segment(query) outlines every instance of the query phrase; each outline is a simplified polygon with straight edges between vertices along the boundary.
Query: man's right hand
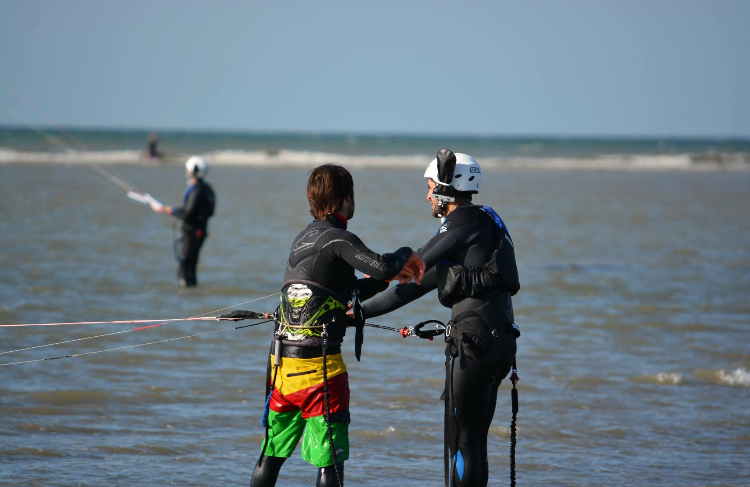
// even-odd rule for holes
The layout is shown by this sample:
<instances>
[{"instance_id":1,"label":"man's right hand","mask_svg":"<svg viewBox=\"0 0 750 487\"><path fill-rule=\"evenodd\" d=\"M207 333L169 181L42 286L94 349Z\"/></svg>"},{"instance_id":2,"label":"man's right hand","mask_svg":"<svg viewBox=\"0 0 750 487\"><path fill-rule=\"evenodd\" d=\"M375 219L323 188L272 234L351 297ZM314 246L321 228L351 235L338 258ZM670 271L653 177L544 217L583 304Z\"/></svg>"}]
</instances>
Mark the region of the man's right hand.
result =
<instances>
[{"instance_id":1,"label":"man's right hand","mask_svg":"<svg viewBox=\"0 0 750 487\"><path fill-rule=\"evenodd\" d=\"M420 283L425 271L425 264L420 255L413 251L412 254L400 272L396 277L400 284L405 284L413 280L418 284Z\"/></svg>"}]
</instances>

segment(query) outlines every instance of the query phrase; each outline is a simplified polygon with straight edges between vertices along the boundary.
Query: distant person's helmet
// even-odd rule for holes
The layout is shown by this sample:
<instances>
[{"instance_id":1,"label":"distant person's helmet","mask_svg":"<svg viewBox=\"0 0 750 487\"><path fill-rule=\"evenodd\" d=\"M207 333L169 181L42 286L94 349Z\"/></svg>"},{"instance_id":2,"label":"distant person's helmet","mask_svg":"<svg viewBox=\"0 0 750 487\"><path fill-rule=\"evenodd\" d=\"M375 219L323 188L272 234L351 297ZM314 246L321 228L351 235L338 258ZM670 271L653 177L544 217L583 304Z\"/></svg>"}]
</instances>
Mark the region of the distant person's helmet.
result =
<instances>
[{"instance_id":1,"label":"distant person's helmet","mask_svg":"<svg viewBox=\"0 0 750 487\"><path fill-rule=\"evenodd\" d=\"M201 178L205 177L209 169L209 165L206 160L199 156L192 156L186 161L185 165L186 171L196 178Z\"/></svg>"},{"instance_id":2,"label":"distant person's helmet","mask_svg":"<svg viewBox=\"0 0 750 487\"><path fill-rule=\"evenodd\" d=\"M470 156L462 153L453 153L447 150L441 150L436 158L432 160L425 172L423 177L432 179L437 185L443 189L452 188L457 192L463 192L478 193L480 188L482 177L481 169L479 163ZM454 191L449 190L442 193L450 194Z\"/></svg>"}]
</instances>

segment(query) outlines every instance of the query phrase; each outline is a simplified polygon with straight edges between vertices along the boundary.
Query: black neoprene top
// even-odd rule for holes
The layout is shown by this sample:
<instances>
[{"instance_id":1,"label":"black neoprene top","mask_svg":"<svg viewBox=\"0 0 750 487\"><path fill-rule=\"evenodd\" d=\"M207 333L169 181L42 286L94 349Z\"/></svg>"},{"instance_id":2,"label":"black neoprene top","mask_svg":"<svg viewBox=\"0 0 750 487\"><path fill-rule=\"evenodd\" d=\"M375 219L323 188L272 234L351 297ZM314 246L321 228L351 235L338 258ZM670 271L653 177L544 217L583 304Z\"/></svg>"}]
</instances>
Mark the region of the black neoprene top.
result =
<instances>
[{"instance_id":1,"label":"black neoprene top","mask_svg":"<svg viewBox=\"0 0 750 487\"><path fill-rule=\"evenodd\" d=\"M357 236L347 230L347 224L344 218L334 214L329 216L327 220L316 220L309 224L295 239L290 252L284 279L286 283L296 281L311 281L333 291L344 304L351 298L352 289L360 289L360 299L364 300L385 289L388 285L384 281L393 278L400 272L412 253L412 248L402 247L392 253L378 254L369 249ZM358 280L355 275L355 269L372 277Z\"/></svg>"},{"instance_id":2,"label":"black neoprene top","mask_svg":"<svg viewBox=\"0 0 750 487\"><path fill-rule=\"evenodd\" d=\"M172 215L181 220L183 229L190 231L201 230L206 231L208 218L213 215L215 206L215 195L210 185L201 179L197 179L195 183L188 188L184 196L182 207L173 209Z\"/></svg>"},{"instance_id":3,"label":"black neoprene top","mask_svg":"<svg viewBox=\"0 0 750 487\"><path fill-rule=\"evenodd\" d=\"M427 269L420 285L413 282L397 285L363 305L364 316L367 318L379 316L395 310L435 289L445 283L438 282L435 265L439 263L458 264L465 266L481 266L488 261L498 244L493 220L479 207L467 202L451 211L436 233L418 252L424 260ZM486 303L487 296L480 299L468 297L452 306L452 316L474 309Z\"/></svg>"}]
</instances>

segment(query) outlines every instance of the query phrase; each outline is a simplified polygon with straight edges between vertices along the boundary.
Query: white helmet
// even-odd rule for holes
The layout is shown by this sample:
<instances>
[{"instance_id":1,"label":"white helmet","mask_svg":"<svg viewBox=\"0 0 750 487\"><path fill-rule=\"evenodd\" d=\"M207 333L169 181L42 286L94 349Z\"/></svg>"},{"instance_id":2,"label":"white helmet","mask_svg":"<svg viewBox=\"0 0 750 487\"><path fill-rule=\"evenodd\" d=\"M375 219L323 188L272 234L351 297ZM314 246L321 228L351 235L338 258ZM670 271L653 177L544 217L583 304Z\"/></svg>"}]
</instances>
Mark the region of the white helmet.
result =
<instances>
[{"instance_id":1,"label":"white helmet","mask_svg":"<svg viewBox=\"0 0 750 487\"><path fill-rule=\"evenodd\" d=\"M209 165L207 161L201 157L194 155L187 160L185 164L186 171L192 175L197 178L201 178L205 177L209 169Z\"/></svg>"},{"instance_id":2,"label":"white helmet","mask_svg":"<svg viewBox=\"0 0 750 487\"><path fill-rule=\"evenodd\" d=\"M460 192L479 193L482 176L480 165L470 155L459 153L454 154L449 151L443 150L438 153L438 157L443 153L443 158L449 160L451 155L455 155L455 167L452 172L452 178L448 178L447 182L440 180L438 165L438 158L433 159L424 173L424 177L432 179L438 186L449 186ZM442 175L444 180L448 175ZM447 173L452 171L448 168Z\"/></svg>"}]
</instances>

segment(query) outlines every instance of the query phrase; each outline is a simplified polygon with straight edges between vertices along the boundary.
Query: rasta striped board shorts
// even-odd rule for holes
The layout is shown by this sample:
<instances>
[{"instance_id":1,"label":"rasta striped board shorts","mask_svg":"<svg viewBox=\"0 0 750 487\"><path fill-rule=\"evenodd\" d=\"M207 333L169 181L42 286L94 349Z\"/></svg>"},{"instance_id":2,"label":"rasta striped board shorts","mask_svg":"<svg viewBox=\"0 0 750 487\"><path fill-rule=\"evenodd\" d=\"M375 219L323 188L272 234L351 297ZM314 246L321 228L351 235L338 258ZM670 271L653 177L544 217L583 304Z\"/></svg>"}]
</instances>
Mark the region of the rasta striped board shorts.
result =
<instances>
[{"instance_id":1,"label":"rasta striped board shorts","mask_svg":"<svg viewBox=\"0 0 750 487\"><path fill-rule=\"evenodd\" d=\"M268 429L268 443L263 453L267 456L282 457L290 457L301 437L302 441L301 458L317 467L325 467L333 464L325 415L326 409L324 395L323 367L322 356L307 358L288 357L282 354L281 364L276 372L276 378L269 404ZM326 356L330 417L336 464L345 461L349 456L349 442L348 435L350 394L348 380L348 375L341 353ZM271 364L275 360L271 354Z\"/></svg>"}]
</instances>

